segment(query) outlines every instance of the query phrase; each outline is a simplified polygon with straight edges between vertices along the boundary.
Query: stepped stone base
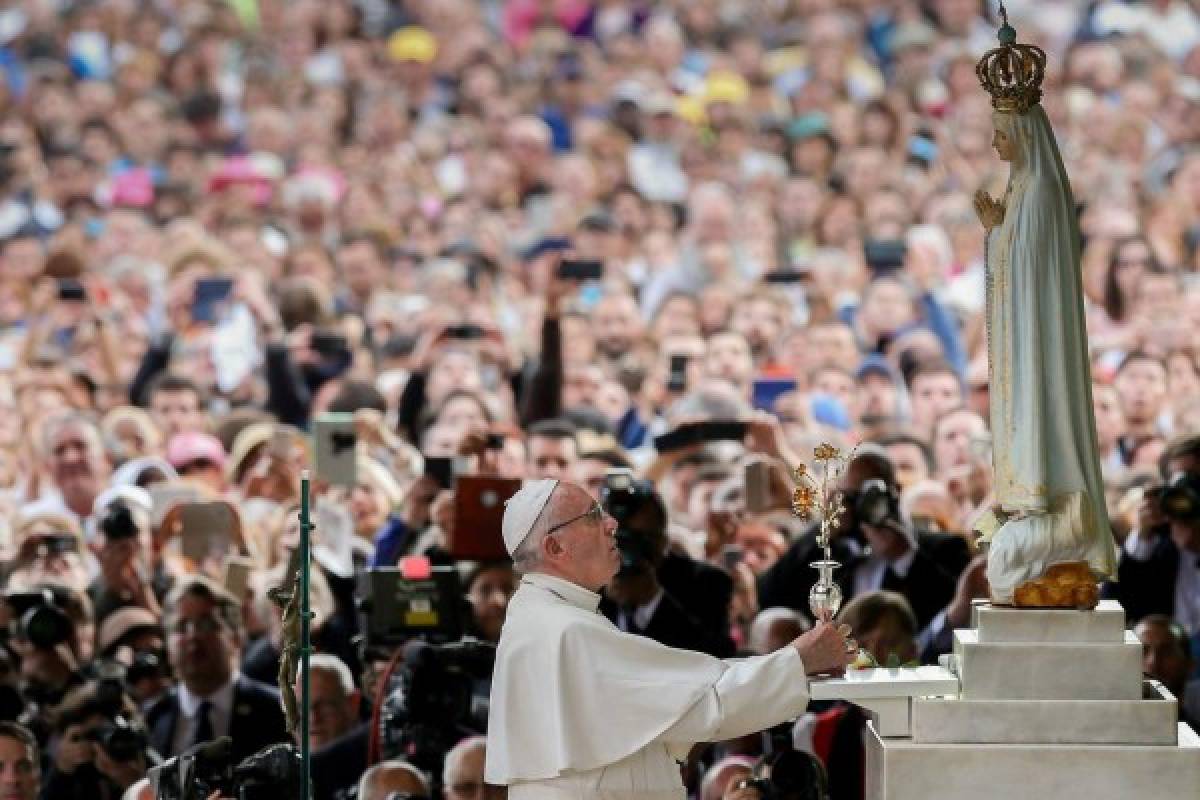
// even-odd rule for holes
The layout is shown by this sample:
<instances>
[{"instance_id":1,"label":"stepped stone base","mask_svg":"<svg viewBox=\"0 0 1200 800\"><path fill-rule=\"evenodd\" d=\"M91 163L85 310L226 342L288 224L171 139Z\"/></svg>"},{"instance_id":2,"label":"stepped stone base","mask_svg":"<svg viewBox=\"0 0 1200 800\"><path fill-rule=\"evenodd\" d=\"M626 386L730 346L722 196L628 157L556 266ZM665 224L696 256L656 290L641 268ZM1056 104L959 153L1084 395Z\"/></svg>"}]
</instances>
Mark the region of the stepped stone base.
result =
<instances>
[{"instance_id":1,"label":"stepped stone base","mask_svg":"<svg viewBox=\"0 0 1200 800\"><path fill-rule=\"evenodd\" d=\"M1142 700L974 700L931 698L918 698L913 701L911 735L913 743L1016 744L1086 744L1175 745L1178 737L1178 705L1175 697L1157 681L1146 681Z\"/></svg>"},{"instance_id":2,"label":"stepped stone base","mask_svg":"<svg viewBox=\"0 0 1200 800\"><path fill-rule=\"evenodd\" d=\"M1066 642L980 642L977 630L959 630L954 632L954 654L961 685L961 697L970 700L1138 700L1142 698L1142 645L1132 632L1126 632L1122 643ZM1064 612L1086 614L1095 612Z\"/></svg>"},{"instance_id":3,"label":"stepped stone base","mask_svg":"<svg viewBox=\"0 0 1200 800\"><path fill-rule=\"evenodd\" d=\"M1022 609L985 603L974 606L974 625L978 632L978 642L983 643L1045 642L1050 643L1121 643L1124 639L1125 615L1119 603L1113 600L1101 600L1095 610L1084 612L1069 610L1040 610Z\"/></svg>"},{"instance_id":4,"label":"stepped stone base","mask_svg":"<svg viewBox=\"0 0 1200 800\"><path fill-rule=\"evenodd\" d=\"M1175 746L1004 744L925 744L906 739L881 738L871 726L866 733L866 800L947 800L963 798L974 800L1064 800L1081 797L1090 800L1177 800L1196 797L1200 790L1200 739L1187 725L1180 723Z\"/></svg>"}]
</instances>

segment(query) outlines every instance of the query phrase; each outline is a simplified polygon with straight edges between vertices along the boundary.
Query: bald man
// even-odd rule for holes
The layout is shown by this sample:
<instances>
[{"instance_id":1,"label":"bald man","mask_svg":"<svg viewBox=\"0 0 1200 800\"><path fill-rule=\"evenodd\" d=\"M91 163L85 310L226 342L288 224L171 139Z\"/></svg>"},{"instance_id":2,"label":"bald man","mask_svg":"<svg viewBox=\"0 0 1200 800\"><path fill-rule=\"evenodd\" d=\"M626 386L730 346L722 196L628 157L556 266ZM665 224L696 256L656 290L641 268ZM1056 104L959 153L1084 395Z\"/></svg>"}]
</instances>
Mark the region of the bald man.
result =
<instances>
[{"instance_id":1,"label":"bald man","mask_svg":"<svg viewBox=\"0 0 1200 800\"><path fill-rule=\"evenodd\" d=\"M481 736L474 736L463 740L448 751L445 757L443 767L443 800L503 800L507 794L504 788L490 785L484 782L484 774L486 751L486 738Z\"/></svg>"},{"instance_id":2,"label":"bald man","mask_svg":"<svg viewBox=\"0 0 1200 800\"><path fill-rule=\"evenodd\" d=\"M394 791L418 797L428 798L431 794L429 784L424 775L414 766L404 761L392 760L374 765L363 774L358 785L358 800L386 800Z\"/></svg>"}]
</instances>

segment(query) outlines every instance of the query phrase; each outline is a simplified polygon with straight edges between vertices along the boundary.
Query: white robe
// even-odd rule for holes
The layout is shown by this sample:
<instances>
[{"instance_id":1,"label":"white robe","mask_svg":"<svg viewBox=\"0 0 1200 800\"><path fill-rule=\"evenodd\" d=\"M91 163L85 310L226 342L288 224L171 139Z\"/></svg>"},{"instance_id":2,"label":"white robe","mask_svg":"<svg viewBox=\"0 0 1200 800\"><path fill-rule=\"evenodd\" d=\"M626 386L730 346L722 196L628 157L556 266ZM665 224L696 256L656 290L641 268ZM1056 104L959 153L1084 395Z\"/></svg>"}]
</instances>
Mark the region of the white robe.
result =
<instances>
[{"instance_id":1,"label":"white robe","mask_svg":"<svg viewBox=\"0 0 1200 800\"><path fill-rule=\"evenodd\" d=\"M536 573L525 575L509 606L497 653L491 693L485 776L487 783L509 786L509 800L556 800L564 798L638 798L642 800L680 800L686 796L678 766L695 742L725 740L765 729L802 714L809 701L808 685L802 660L790 646L767 656L725 661L700 653L669 648L645 637L622 632L597 611L599 595L556 577Z\"/></svg>"},{"instance_id":2,"label":"white robe","mask_svg":"<svg viewBox=\"0 0 1200 800\"><path fill-rule=\"evenodd\" d=\"M1015 587L1044 573L1049 566L1058 562L1086 561L1097 578L1113 577L1116 561L1115 544L1106 510L1094 419L1080 268L1080 242L1071 190L1048 119L1039 105L1022 114L997 113L994 120L1016 145L1004 220L988 236L988 337L995 496L1004 510L1014 515L991 536L987 571L993 600L1009 603Z\"/></svg>"}]
</instances>

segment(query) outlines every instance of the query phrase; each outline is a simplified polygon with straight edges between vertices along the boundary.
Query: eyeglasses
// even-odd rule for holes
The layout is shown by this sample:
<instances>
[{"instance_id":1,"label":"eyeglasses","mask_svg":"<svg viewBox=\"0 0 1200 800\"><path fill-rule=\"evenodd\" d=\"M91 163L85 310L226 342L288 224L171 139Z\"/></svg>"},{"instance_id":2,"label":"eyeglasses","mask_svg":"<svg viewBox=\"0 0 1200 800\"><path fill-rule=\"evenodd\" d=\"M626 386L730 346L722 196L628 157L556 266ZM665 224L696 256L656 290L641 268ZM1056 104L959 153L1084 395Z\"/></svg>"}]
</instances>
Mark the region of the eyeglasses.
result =
<instances>
[{"instance_id":1,"label":"eyeglasses","mask_svg":"<svg viewBox=\"0 0 1200 800\"><path fill-rule=\"evenodd\" d=\"M578 521L585 519L595 523L602 523L605 516L605 512L601 505L597 501L593 506L583 513L571 518L552 527L546 531L546 535L550 535L561 529L566 527Z\"/></svg>"},{"instance_id":2,"label":"eyeglasses","mask_svg":"<svg viewBox=\"0 0 1200 800\"><path fill-rule=\"evenodd\" d=\"M185 636L189 634L200 635L212 635L223 627L220 621L211 614L197 619L178 619L172 623L169 630L172 635Z\"/></svg>"}]
</instances>

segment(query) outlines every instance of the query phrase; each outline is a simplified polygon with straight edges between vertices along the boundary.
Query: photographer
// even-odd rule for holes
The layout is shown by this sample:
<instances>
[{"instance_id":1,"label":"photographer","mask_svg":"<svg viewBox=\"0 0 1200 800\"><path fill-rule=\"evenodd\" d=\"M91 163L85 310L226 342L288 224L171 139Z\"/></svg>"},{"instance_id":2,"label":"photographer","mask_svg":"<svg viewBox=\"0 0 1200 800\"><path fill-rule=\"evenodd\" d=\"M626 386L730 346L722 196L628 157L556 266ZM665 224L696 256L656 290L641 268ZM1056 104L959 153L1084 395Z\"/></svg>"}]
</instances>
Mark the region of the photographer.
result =
<instances>
[{"instance_id":1,"label":"photographer","mask_svg":"<svg viewBox=\"0 0 1200 800\"><path fill-rule=\"evenodd\" d=\"M618 523L615 538L621 561L620 570L606 589L601 609L621 630L646 636L671 647L699 651L718 657L732 656L736 648L727 629L715 630L705 627L673 593L664 588L658 575L668 551L666 507L661 498L648 481L635 480L627 473L613 473L608 476L602 496L605 509Z\"/></svg>"},{"instance_id":2,"label":"photographer","mask_svg":"<svg viewBox=\"0 0 1200 800\"><path fill-rule=\"evenodd\" d=\"M30 586L47 580L61 583L79 590L86 588L88 579L87 567L83 555L82 532L78 522L70 515L58 512L25 510L17 515L14 524L14 547L16 554L8 580L8 587Z\"/></svg>"},{"instance_id":3,"label":"photographer","mask_svg":"<svg viewBox=\"0 0 1200 800\"><path fill-rule=\"evenodd\" d=\"M1160 462L1160 471L1165 481L1164 485L1145 490L1136 527L1125 540L1116 583L1106 585L1106 595L1119 599L1131 623L1151 614L1162 614L1175 619L1184 627L1194 644L1200 639L1200 568L1197 564L1200 553L1200 436L1193 435L1175 440L1169 445Z\"/></svg>"},{"instance_id":4,"label":"photographer","mask_svg":"<svg viewBox=\"0 0 1200 800\"><path fill-rule=\"evenodd\" d=\"M94 629L91 606L86 596L60 584L43 583L24 591L11 591L4 596L9 612L16 621L15 635L11 640L11 648L20 660L21 690L25 700L32 705L27 711L30 726L41 731L47 723L50 708L60 702L69 689L81 682L81 670L92 658Z\"/></svg>"},{"instance_id":5,"label":"photographer","mask_svg":"<svg viewBox=\"0 0 1200 800\"><path fill-rule=\"evenodd\" d=\"M135 606L143 608L155 615L161 615L161 608L154 584L155 573L154 550L150 528L150 513L151 503L148 493L134 487L125 487L108 497L102 496L98 500L99 561L101 573L88 589L94 605L97 620L102 623L110 614L122 607ZM159 585L165 588L166 578L159 573Z\"/></svg>"},{"instance_id":6,"label":"photographer","mask_svg":"<svg viewBox=\"0 0 1200 800\"><path fill-rule=\"evenodd\" d=\"M54 711L54 735L51 742L53 765L46 779L42 795L49 800L107 800L120 797L127 788L136 782L157 759L148 748L147 737L133 705L124 694L105 683L90 682L72 690Z\"/></svg>"},{"instance_id":7,"label":"photographer","mask_svg":"<svg viewBox=\"0 0 1200 800\"><path fill-rule=\"evenodd\" d=\"M166 638L161 623L161 617L137 606L129 606L118 610L109 615L99 627L97 638L97 657L121 664L125 669L125 688L140 710L146 708L165 693L172 685L165 645Z\"/></svg>"},{"instance_id":8,"label":"photographer","mask_svg":"<svg viewBox=\"0 0 1200 800\"><path fill-rule=\"evenodd\" d=\"M913 607L921 630L933 627L930 623L946 621L941 613L955 596L957 574L965 560L966 543L961 537L920 533L899 513L898 494L893 467L884 450L874 445L861 446L840 476L845 509L832 536L832 557L846 566L838 575L844 596L849 599L872 590L885 589L901 592ZM784 606L808 613L808 594L817 577L810 564L822 557L814 527L798 539L783 557L759 578L760 607Z\"/></svg>"}]
</instances>

